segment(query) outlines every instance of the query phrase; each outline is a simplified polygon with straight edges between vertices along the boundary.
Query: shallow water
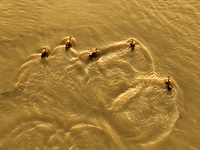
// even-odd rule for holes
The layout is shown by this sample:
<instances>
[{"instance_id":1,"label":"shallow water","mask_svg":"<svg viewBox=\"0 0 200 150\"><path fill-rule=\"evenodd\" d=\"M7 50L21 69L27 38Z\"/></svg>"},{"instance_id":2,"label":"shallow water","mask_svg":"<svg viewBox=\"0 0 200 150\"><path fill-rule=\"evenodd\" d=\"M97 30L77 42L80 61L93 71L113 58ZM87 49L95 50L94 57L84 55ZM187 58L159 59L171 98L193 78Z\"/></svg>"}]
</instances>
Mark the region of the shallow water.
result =
<instances>
[{"instance_id":1,"label":"shallow water","mask_svg":"<svg viewBox=\"0 0 200 150\"><path fill-rule=\"evenodd\" d=\"M0 134L0 149L96 149L139 149L143 150L154 149L187 149L195 150L200 148L199 141L200 137L199 92L199 54L198 49L200 48L199 37L200 4L196 0L171 2L165 1L118 1L108 2L103 0L97 1L61 1L57 2L49 1L19 1L13 2L8 0L0 2L1 19L0 44L1 69L0 80L0 113L1 123ZM48 58L41 59L40 53L43 46L48 46L51 54ZM173 89L170 93L165 86L166 76L171 76L173 83ZM74 40L72 48L66 50L64 43L69 36L73 36ZM90 59L88 53L98 47L98 58ZM131 49L129 45L132 38L137 42L135 48Z\"/></svg>"}]
</instances>

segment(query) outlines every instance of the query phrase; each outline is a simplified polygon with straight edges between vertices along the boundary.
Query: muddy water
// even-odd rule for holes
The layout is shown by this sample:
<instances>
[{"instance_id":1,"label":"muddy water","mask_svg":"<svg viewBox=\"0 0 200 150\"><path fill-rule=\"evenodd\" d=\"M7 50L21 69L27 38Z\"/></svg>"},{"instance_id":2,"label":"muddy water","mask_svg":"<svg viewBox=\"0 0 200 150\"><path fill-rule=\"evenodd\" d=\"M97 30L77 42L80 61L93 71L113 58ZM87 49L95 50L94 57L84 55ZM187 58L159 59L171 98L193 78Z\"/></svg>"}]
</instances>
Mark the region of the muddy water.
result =
<instances>
[{"instance_id":1,"label":"muddy water","mask_svg":"<svg viewBox=\"0 0 200 150\"><path fill-rule=\"evenodd\" d=\"M47 1L4 1L0 2L0 28L0 56L1 68L0 81L0 116L1 120L0 131L0 149L81 149L123 149L139 149L143 150L154 149L188 149L195 150L200 148L199 139L200 126L199 103L199 78L200 64L198 59L200 46L199 41L199 22L200 18L199 5L198 1L180 1L174 2L160 1L156 2L148 1L114 1L108 2L103 0L97 1ZM173 83L173 90L168 92L165 83L169 74ZM49 58L41 59L41 50L47 46L50 51ZM67 49L64 45L69 36L73 36L71 48ZM98 57L90 58L87 54L98 47ZM135 48L130 48L131 38L135 40Z\"/></svg>"}]
</instances>

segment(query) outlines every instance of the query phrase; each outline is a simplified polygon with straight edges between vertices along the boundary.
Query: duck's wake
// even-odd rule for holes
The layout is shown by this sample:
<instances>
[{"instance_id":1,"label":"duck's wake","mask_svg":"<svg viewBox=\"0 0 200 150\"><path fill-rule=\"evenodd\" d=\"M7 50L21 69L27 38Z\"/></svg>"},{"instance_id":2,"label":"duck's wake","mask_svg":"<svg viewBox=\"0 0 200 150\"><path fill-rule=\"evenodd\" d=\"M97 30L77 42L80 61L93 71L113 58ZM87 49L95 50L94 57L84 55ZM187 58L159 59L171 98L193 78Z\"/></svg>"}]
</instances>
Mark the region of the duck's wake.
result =
<instances>
[{"instance_id":1,"label":"duck's wake","mask_svg":"<svg viewBox=\"0 0 200 150\"><path fill-rule=\"evenodd\" d=\"M99 143L82 142L82 145L87 144L88 147L93 147L97 149L105 148L105 137L115 145L107 148L112 149L117 145L116 139L118 141L130 140L130 142L145 144L153 142L165 137L172 129L179 116L178 108L180 107L178 94L180 90L174 80L175 87L171 92L167 91L165 83L165 78L160 78L156 72L153 59L148 50L138 40L134 39L119 42L104 48L99 48L92 51L85 51L79 54L76 51L73 47L74 38L71 37L61 41L62 45L58 46L52 51L45 47L38 52L29 57L25 63L21 68L19 81L16 85L16 89L23 86L21 93L17 95L12 93L10 97L11 104L16 106L12 113L20 111L19 106L23 106L22 112L30 109L28 119L20 119L34 126L31 122L36 120L37 124L34 128L33 132L41 132L35 129L37 125L48 123L53 129L52 133L47 140L50 148L56 146L54 138L64 138L66 143L70 143L71 147L77 147L81 149L80 142L85 138L93 139L93 136ZM21 124L17 127L15 126L11 127L10 132L17 130L16 134L22 134L19 129ZM14 140L20 141L21 136L13 136ZM7 99L8 95L1 95L2 99ZM27 131L32 132L32 130Z\"/></svg>"}]
</instances>

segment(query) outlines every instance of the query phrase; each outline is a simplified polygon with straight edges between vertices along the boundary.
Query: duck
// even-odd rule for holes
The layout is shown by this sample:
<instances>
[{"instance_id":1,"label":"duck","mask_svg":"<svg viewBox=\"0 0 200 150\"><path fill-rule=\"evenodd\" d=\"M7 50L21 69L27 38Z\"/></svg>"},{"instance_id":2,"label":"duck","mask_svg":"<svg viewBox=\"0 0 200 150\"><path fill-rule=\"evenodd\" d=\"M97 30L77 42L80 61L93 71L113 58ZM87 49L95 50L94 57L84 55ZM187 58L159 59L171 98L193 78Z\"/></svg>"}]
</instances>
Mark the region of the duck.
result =
<instances>
[{"instance_id":1,"label":"duck","mask_svg":"<svg viewBox=\"0 0 200 150\"><path fill-rule=\"evenodd\" d=\"M130 48L133 49L134 49L135 45L135 40L131 39Z\"/></svg>"},{"instance_id":2,"label":"duck","mask_svg":"<svg viewBox=\"0 0 200 150\"><path fill-rule=\"evenodd\" d=\"M98 56L98 53L99 51L97 47L96 49L91 51L88 55L89 58L93 58Z\"/></svg>"},{"instance_id":3,"label":"duck","mask_svg":"<svg viewBox=\"0 0 200 150\"><path fill-rule=\"evenodd\" d=\"M66 40L65 47L67 51L71 46L72 48L72 38L71 35L67 41Z\"/></svg>"},{"instance_id":4,"label":"duck","mask_svg":"<svg viewBox=\"0 0 200 150\"><path fill-rule=\"evenodd\" d=\"M41 57L42 58L50 56L49 55L49 51L47 47L46 47L42 50Z\"/></svg>"},{"instance_id":5,"label":"duck","mask_svg":"<svg viewBox=\"0 0 200 150\"><path fill-rule=\"evenodd\" d=\"M170 76L167 76L166 86L169 92L170 91L171 91L173 87L172 84L172 80L171 82Z\"/></svg>"}]
</instances>

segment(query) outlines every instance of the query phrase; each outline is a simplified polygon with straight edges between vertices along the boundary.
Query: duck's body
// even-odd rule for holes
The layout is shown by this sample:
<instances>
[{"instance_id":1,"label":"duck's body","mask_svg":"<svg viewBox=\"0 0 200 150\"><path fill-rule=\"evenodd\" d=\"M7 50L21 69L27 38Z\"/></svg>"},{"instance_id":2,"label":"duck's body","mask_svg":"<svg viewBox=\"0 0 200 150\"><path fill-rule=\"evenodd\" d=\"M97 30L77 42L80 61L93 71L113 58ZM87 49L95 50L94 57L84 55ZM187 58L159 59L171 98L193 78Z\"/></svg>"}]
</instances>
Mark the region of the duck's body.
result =
<instances>
[{"instance_id":1,"label":"duck's body","mask_svg":"<svg viewBox=\"0 0 200 150\"><path fill-rule=\"evenodd\" d=\"M172 82L169 75L168 78L166 82L166 86L169 92L170 91L171 91L173 87L172 84Z\"/></svg>"},{"instance_id":2,"label":"duck's body","mask_svg":"<svg viewBox=\"0 0 200 150\"><path fill-rule=\"evenodd\" d=\"M48 57L49 56L49 52L48 48L44 48L42 51L41 58Z\"/></svg>"},{"instance_id":3,"label":"duck's body","mask_svg":"<svg viewBox=\"0 0 200 150\"><path fill-rule=\"evenodd\" d=\"M89 58L93 58L98 56L98 49L96 47L96 49L91 51L88 55Z\"/></svg>"},{"instance_id":4,"label":"duck's body","mask_svg":"<svg viewBox=\"0 0 200 150\"><path fill-rule=\"evenodd\" d=\"M130 48L133 49L134 49L135 45L135 41L132 39L131 38Z\"/></svg>"},{"instance_id":5,"label":"duck's body","mask_svg":"<svg viewBox=\"0 0 200 150\"><path fill-rule=\"evenodd\" d=\"M71 35L67 41L66 40L65 47L67 51L71 46L72 48L72 38Z\"/></svg>"}]
</instances>

